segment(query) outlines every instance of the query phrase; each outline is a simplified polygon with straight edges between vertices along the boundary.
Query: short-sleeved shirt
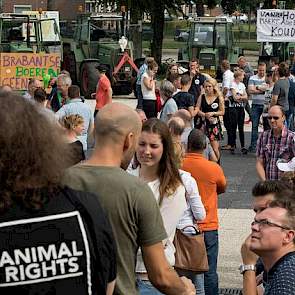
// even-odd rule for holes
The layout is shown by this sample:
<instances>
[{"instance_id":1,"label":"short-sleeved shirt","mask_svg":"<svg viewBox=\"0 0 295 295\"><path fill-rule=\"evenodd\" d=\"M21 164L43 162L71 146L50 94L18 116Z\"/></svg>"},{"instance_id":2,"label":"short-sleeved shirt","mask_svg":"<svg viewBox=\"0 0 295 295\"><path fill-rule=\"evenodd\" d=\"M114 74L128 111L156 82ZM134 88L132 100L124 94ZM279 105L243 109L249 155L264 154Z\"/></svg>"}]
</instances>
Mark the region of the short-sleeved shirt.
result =
<instances>
[{"instance_id":1,"label":"short-sleeved shirt","mask_svg":"<svg viewBox=\"0 0 295 295\"><path fill-rule=\"evenodd\" d=\"M187 92L179 91L181 92L176 93L173 97L177 105L178 109L184 109L188 110L190 106L191 107L194 107L195 104L194 97L193 95Z\"/></svg>"},{"instance_id":2,"label":"short-sleeved shirt","mask_svg":"<svg viewBox=\"0 0 295 295\"><path fill-rule=\"evenodd\" d=\"M74 98L76 99L71 99L68 103L63 106L56 112L56 116L60 119L65 116L71 115L78 114L83 117L84 123L84 127L81 136L78 136L78 139L82 142L84 151L87 150L87 142L88 130L89 132L91 126L94 124L94 120L92 111L90 107L90 106L83 102L81 98Z\"/></svg>"},{"instance_id":3,"label":"short-sleeved shirt","mask_svg":"<svg viewBox=\"0 0 295 295\"><path fill-rule=\"evenodd\" d=\"M261 159L263 162L266 178L266 179L271 180L278 180L283 173L277 167L277 161L280 159L287 161L291 160L295 155L295 133L289 130L284 126L280 137L274 137L272 130L268 130L261 133L259 137L257 142L256 153L257 158Z\"/></svg>"},{"instance_id":4,"label":"short-sleeved shirt","mask_svg":"<svg viewBox=\"0 0 295 295\"><path fill-rule=\"evenodd\" d=\"M139 69L138 74L137 72L136 85L141 85L141 83L142 75L146 72L148 67L146 63L144 63Z\"/></svg>"},{"instance_id":5,"label":"short-sleeved shirt","mask_svg":"<svg viewBox=\"0 0 295 295\"><path fill-rule=\"evenodd\" d=\"M229 97L233 96L232 95L231 89L233 89L237 92L235 93L238 94L242 95L246 92L246 88L243 82L236 83L236 82L234 79L230 85ZM244 107L244 102L239 102L232 100L230 100L229 105L229 107Z\"/></svg>"},{"instance_id":6,"label":"short-sleeved shirt","mask_svg":"<svg viewBox=\"0 0 295 295\"><path fill-rule=\"evenodd\" d=\"M264 83L265 85L265 76L261 77L260 78L257 74L252 76L251 76L248 83L248 87L250 86L254 86L254 87L263 85ZM265 98L265 94L261 94L263 93L259 94L252 94L251 96L252 100L252 104L259 105L264 105Z\"/></svg>"},{"instance_id":7,"label":"short-sleeved shirt","mask_svg":"<svg viewBox=\"0 0 295 295\"><path fill-rule=\"evenodd\" d=\"M164 121L162 122L167 122L169 119L169 115L171 115L175 113L178 109L177 105L174 99L172 98L170 98L165 102L160 114L160 120Z\"/></svg>"},{"instance_id":8,"label":"short-sleeved shirt","mask_svg":"<svg viewBox=\"0 0 295 295\"><path fill-rule=\"evenodd\" d=\"M98 110L102 108L107 102L107 93L111 87L111 84L109 80L105 74L101 76L98 82L98 86L96 92L96 105L95 109Z\"/></svg>"},{"instance_id":9,"label":"short-sleeved shirt","mask_svg":"<svg viewBox=\"0 0 295 295\"><path fill-rule=\"evenodd\" d=\"M189 90L189 93L193 95L194 101L194 103L195 105L201 93L201 88L206 80L206 78L203 74L199 73L192 78L191 86Z\"/></svg>"},{"instance_id":10,"label":"short-sleeved shirt","mask_svg":"<svg viewBox=\"0 0 295 295\"><path fill-rule=\"evenodd\" d=\"M227 70L223 73L222 88L222 89L227 88L229 91L231 83L234 79L234 75L232 71L228 69L229 70ZM227 94L226 96L228 96Z\"/></svg>"},{"instance_id":11,"label":"short-sleeved shirt","mask_svg":"<svg viewBox=\"0 0 295 295\"><path fill-rule=\"evenodd\" d=\"M66 188L49 197L48 191L43 190L43 196L49 198L41 209L30 210L18 205L14 205L6 212L0 215L0 279L1 295L12 294L54 294L58 295L67 294L79 295L100 294L106 294L107 284L116 279L116 252L114 239L110 225L96 197L92 194L80 192Z\"/></svg>"},{"instance_id":12,"label":"short-sleeved shirt","mask_svg":"<svg viewBox=\"0 0 295 295\"><path fill-rule=\"evenodd\" d=\"M277 105L281 106L284 110L284 111L288 111L289 109L288 97L289 87L289 81L286 77L286 79L280 79L274 84L273 93L271 94L278 96L277 103Z\"/></svg>"},{"instance_id":13,"label":"short-sleeved shirt","mask_svg":"<svg viewBox=\"0 0 295 295\"><path fill-rule=\"evenodd\" d=\"M265 282L265 290L264 295L288 295L295 294L295 252L290 252L279 259L269 271L269 272L264 274Z\"/></svg>"},{"instance_id":14,"label":"short-sleeved shirt","mask_svg":"<svg viewBox=\"0 0 295 295\"><path fill-rule=\"evenodd\" d=\"M139 246L149 246L158 243L167 238L159 208L157 203L149 187L137 178L129 174L120 168L112 167L105 167L82 165L78 165L69 168L64 177L64 183L79 190L92 192L96 194L111 223L117 246L117 276L116 281L115 294L126 294L131 295L138 294L136 289L135 266L137 251Z\"/></svg>"}]
</instances>

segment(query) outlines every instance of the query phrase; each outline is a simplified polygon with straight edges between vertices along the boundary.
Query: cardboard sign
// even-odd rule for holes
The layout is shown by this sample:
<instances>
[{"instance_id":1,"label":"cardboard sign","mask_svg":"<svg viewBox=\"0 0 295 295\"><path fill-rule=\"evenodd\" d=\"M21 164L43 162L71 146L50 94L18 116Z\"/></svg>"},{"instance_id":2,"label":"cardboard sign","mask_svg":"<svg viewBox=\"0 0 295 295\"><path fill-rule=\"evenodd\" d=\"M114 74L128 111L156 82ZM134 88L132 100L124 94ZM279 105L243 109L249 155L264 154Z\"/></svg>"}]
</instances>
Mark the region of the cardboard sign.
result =
<instances>
[{"instance_id":1,"label":"cardboard sign","mask_svg":"<svg viewBox=\"0 0 295 295\"><path fill-rule=\"evenodd\" d=\"M257 42L295 42L295 10L288 10L272 9L267 10L257 10Z\"/></svg>"},{"instance_id":2,"label":"cardboard sign","mask_svg":"<svg viewBox=\"0 0 295 295\"><path fill-rule=\"evenodd\" d=\"M60 71L60 66L61 60L60 55L55 53L47 54L21 53L0 53L0 86L9 85L12 89L17 90L23 90L27 89L28 85L29 79L33 78L43 80L43 77L48 74L52 77L58 75Z\"/></svg>"}]
</instances>

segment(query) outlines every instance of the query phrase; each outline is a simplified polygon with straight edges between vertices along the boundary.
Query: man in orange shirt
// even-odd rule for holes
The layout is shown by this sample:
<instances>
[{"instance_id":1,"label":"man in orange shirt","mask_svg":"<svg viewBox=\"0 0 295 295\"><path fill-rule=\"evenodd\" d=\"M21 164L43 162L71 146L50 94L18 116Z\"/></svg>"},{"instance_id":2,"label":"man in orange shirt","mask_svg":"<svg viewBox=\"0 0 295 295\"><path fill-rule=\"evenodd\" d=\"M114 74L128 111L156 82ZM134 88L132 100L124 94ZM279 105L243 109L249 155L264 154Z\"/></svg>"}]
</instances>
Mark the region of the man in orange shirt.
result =
<instances>
[{"instance_id":1,"label":"man in orange shirt","mask_svg":"<svg viewBox=\"0 0 295 295\"><path fill-rule=\"evenodd\" d=\"M103 106L107 104L112 103L112 91L111 84L107 76L106 75L107 69L106 67L102 65L98 65L96 68L98 72L99 80L97 85L96 96L95 94L96 100L96 105L95 109L94 116L95 117L97 113Z\"/></svg>"},{"instance_id":2,"label":"man in orange shirt","mask_svg":"<svg viewBox=\"0 0 295 295\"><path fill-rule=\"evenodd\" d=\"M198 223L200 229L204 232L204 236L206 247L209 267L209 271L204 274L205 294L208 295L218 295L218 281L217 268L218 246L218 204L217 195L225 192L226 186L226 180L222 168L217 164L215 162L209 161L203 157L203 152L206 147L206 138L204 134L201 130L193 129L189 135L188 140L188 152L185 157L183 163L183 169L191 174L197 183L203 204L206 210L206 218L202 221Z\"/></svg>"}]
</instances>

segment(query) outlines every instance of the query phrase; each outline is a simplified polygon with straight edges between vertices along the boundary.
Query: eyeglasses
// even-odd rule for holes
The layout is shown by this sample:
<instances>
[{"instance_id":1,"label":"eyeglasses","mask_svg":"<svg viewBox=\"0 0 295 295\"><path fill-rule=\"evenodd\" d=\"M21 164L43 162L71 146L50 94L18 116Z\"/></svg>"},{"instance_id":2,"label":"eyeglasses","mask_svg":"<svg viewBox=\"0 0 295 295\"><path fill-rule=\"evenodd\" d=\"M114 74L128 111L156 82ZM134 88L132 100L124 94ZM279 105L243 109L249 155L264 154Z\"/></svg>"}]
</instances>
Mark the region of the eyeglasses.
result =
<instances>
[{"instance_id":1,"label":"eyeglasses","mask_svg":"<svg viewBox=\"0 0 295 295\"><path fill-rule=\"evenodd\" d=\"M278 116L268 116L268 118L267 116L268 120L273 120L271 119L278 120L281 118Z\"/></svg>"},{"instance_id":2,"label":"eyeglasses","mask_svg":"<svg viewBox=\"0 0 295 295\"><path fill-rule=\"evenodd\" d=\"M286 226L283 226L269 221L265 219L261 219L263 220L254 220L251 224L251 226L253 226L257 224L260 227L276 227L286 230L290 230L292 229Z\"/></svg>"}]
</instances>

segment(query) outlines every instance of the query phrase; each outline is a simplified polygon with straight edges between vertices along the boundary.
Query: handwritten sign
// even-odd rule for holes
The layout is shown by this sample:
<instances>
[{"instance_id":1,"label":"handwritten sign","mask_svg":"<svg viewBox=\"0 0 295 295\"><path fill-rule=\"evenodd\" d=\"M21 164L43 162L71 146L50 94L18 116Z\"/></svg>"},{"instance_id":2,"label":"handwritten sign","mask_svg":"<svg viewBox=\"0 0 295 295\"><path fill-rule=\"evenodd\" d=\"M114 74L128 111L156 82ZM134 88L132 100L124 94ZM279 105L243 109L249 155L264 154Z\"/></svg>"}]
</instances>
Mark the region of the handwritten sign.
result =
<instances>
[{"instance_id":1,"label":"handwritten sign","mask_svg":"<svg viewBox=\"0 0 295 295\"><path fill-rule=\"evenodd\" d=\"M270 10L257 10L257 42L295 42L295 10L268 9Z\"/></svg>"},{"instance_id":2,"label":"handwritten sign","mask_svg":"<svg viewBox=\"0 0 295 295\"><path fill-rule=\"evenodd\" d=\"M42 80L44 75L56 76L59 74L60 68L60 61L61 63L60 55L55 53L47 54L21 53L0 53L0 86L9 85L12 89L17 90L22 90L27 89L29 79L33 78L37 79Z\"/></svg>"}]
</instances>

